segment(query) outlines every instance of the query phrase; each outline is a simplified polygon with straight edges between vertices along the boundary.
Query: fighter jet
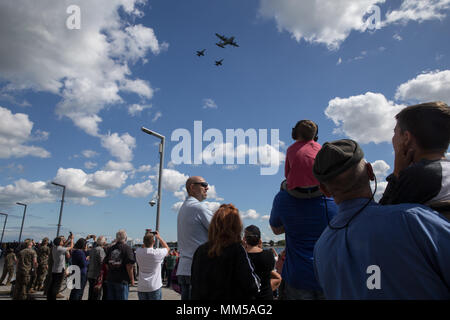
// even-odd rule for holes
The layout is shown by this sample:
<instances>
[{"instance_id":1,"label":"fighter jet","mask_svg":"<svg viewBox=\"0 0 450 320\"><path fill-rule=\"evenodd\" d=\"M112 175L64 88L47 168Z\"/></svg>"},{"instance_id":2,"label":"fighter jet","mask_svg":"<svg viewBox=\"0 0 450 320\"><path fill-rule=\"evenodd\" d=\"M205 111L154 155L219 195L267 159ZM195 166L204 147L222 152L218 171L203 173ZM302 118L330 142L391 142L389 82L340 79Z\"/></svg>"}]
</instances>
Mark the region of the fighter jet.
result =
<instances>
[{"instance_id":1,"label":"fighter jet","mask_svg":"<svg viewBox=\"0 0 450 320\"><path fill-rule=\"evenodd\" d=\"M200 51L197 51L196 55L197 53L197 56L201 57L199 56L204 56L204 53L206 49L204 49Z\"/></svg>"},{"instance_id":2,"label":"fighter jet","mask_svg":"<svg viewBox=\"0 0 450 320\"><path fill-rule=\"evenodd\" d=\"M234 36L233 36L229 38L226 37L217 33L215 34L220 40L221 38L222 42L216 45L223 47L226 45L231 45L236 47L240 47L239 46L235 41L234 43ZM220 44L222 45L219 45Z\"/></svg>"},{"instance_id":3,"label":"fighter jet","mask_svg":"<svg viewBox=\"0 0 450 320\"><path fill-rule=\"evenodd\" d=\"M218 66L222 65L222 61L225 59L222 59L218 61L215 61L215 65Z\"/></svg>"}]
</instances>

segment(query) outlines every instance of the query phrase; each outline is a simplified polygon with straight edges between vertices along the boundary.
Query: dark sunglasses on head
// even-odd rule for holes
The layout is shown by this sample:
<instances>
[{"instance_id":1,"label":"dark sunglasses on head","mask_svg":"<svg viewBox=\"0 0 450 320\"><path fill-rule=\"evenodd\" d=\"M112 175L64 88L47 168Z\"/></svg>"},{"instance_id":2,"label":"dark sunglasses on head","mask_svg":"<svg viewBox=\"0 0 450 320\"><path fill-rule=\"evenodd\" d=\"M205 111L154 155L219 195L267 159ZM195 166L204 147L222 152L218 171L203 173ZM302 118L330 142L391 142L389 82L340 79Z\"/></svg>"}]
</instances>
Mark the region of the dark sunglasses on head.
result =
<instances>
[{"instance_id":1,"label":"dark sunglasses on head","mask_svg":"<svg viewBox=\"0 0 450 320\"><path fill-rule=\"evenodd\" d=\"M201 185L201 186L206 188L207 186L208 188L208 183L206 182L195 182L192 184L197 184Z\"/></svg>"}]
</instances>

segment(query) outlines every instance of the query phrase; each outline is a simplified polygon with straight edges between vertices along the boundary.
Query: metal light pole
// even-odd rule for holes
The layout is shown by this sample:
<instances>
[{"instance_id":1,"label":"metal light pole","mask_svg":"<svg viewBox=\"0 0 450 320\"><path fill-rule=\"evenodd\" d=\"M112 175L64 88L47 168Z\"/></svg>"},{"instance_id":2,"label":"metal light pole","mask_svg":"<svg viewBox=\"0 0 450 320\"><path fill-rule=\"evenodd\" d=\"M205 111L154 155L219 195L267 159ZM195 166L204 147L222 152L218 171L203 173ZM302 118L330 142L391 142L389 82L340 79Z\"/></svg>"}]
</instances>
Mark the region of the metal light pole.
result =
<instances>
[{"instance_id":1,"label":"metal light pole","mask_svg":"<svg viewBox=\"0 0 450 320\"><path fill-rule=\"evenodd\" d=\"M0 213L1 215L5 215L5 219L3 229L1 238L0 242L0 246L3 242L3 238L4 234L7 221L8 215L9 214L4 213Z\"/></svg>"},{"instance_id":2,"label":"metal light pole","mask_svg":"<svg viewBox=\"0 0 450 320\"><path fill-rule=\"evenodd\" d=\"M60 232L61 223L63 208L65 193L65 185L60 184L53 182L51 182L52 184L63 188L62 198L61 202L59 218L57 228L57 233L56 237L58 237Z\"/></svg>"},{"instance_id":3,"label":"metal light pole","mask_svg":"<svg viewBox=\"0 0 450 320\"><path fill-rule=\"evenodd\" d=\"M24 210L22 222L20 231L19 238L18 242L20 243L21 242L21 238L24 222L26 213L27 205L28 204L24 204L22 203L16 202L17 205L21 205L24 206Z\"/></svg>"},{"instance_id":4,"label":"metal light pole","mask_svg":"<svg viewBox=\"0 0 450 320\"><path fill-rule=\"evenodd\" d=\"M159 175L158 182L157 208L156 227L156 231L159 231L159 219L160 215L161 199L161 188L162 174L164 159L164 152L165 138L164 136L160 134L150 130L144 127L141 127L141 130L145 133L152 135L160 139L159 151L160 155ZM159 242L159 241L158 240L156 244L158 248Z\"/></svg>"}]
</instances>

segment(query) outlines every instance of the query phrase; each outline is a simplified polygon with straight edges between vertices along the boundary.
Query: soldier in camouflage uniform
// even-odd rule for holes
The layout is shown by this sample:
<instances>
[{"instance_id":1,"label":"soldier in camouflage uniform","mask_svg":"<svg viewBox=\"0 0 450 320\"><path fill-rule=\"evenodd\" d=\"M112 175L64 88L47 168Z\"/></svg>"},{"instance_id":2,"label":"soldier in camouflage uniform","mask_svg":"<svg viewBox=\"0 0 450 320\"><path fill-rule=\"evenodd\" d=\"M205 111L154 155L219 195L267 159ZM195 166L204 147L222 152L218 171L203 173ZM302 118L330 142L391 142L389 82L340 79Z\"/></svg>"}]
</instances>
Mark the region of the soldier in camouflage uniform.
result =
<instances>
[{"instance_id":1,"label":"soldier in camouflage uniform","mask_svg":"<svg viewBox=\"0 0 450 320\"><path fill-rule=\"evenodd\" d=\"M16 274L16 279L14 291L13 296L13 300L27 300L27 290L29 283L31 280L30 273L33 267L37 268L37 257L36 252L32 249L33 243L29 238L25 242L26 248L21 250L18 254L17 259L18 260Z\"/></svg>"},{"instance_id":2,"label":"soldier in camouflage uniform","mask_svg":"<svg viewBox=\"0 0 450 320\"><path fill-rule=\"evenodd\" d=\"M34 283L34 290L38 291L42 291L43 290L43 286L44 280L47 274L48 268L49 257L50 253L50 249L48 245L49 241L47 237L42 240L42 244L38 250L38 263L37 274L36 279Z\"/></svg>"},{"instance_id":3,"label":"soldier in camouflage uniform","mask_svg":"<svg viewBox=\"0 0 450 320\"><path fill-rule=\"evenodd\" d=\"M35 266L34 265L30 271L30 280L27 287L27 291L28 293L32 293L36 292L33 290L33 285L36 280L37 276L37 267ZM37 256L37 251L36 244L32 238L32 245L31 249L36 253L36 258Z\"/></svg>"},{"instance_id":4,"label":"soldier in camouflage uniform","mask_svg":"<svg viewBox=\"0 0 450 320\"><path fill-rule=\"evenodd\" d=\"M14 274L14 265L17 261L16 256L13 249L11 248L10 248L5 258L2 276L0 280L0 285L3 285L3 281L6 277L8 274L8 278L6 284L7 285L9 285Z\"/></svg>"}]
</instances>

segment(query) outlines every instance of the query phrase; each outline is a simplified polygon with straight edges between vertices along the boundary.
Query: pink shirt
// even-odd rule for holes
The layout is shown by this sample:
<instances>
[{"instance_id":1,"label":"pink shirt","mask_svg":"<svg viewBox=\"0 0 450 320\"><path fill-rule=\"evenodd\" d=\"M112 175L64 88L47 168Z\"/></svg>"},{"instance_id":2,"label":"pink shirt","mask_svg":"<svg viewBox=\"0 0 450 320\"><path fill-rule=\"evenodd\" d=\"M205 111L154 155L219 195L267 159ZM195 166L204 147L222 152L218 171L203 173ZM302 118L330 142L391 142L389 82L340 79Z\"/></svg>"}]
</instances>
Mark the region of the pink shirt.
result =
<instances>
[{"instance_id":1,"label":"pink shirt","mask_svg":"<svg viewBox=\"0 0 450 320\"><path fill-rule=\"evenodd\" d=\"M285 172L285 176L287 180L287 184L289 191L298 187L307 187L318 186L319 184L313 174L313 167L315 158L318 152L321 148L320 144L312 140L308 141L298 141L289 146L286 155Z\"/></svg>"}]
</instances>

